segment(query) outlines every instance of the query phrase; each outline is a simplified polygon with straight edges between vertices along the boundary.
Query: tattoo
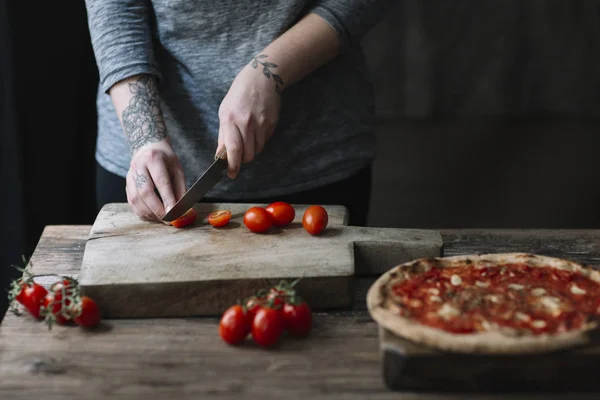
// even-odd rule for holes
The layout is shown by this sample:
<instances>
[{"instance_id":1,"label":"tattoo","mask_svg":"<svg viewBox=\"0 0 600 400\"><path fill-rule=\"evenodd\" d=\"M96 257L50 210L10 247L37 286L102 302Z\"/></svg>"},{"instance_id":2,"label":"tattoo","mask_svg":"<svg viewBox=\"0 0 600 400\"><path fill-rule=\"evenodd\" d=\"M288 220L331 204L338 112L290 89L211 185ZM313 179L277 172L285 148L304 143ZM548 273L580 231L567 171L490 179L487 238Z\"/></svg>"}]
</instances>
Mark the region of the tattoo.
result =
<instances>
[{"instance_id":1,"label":"tattoo","mask_svg":"<svg viewBox=\"0 0 600 400\"><path fill-rule=\"evenodd\" d=\"M148 75L141 75L135 82L129 83L129 88L133 96L130 100L128 107L124 110L122 116L124 132L128 138L129 143L132 153L133 153L143 145L160 141L166 137L166 128L161 110L155 79Z\"/></svg>"},{"instance_id":2,"label":"tattoo","mask_svg":"<svg viewBox=\"0 0 600 400\"><path fill-rule=\"evenodd\" d=\"M134 179L136 188L139 189L147 182L148 177L144 174L138 174L136 171Z\"/></svg>"},{"instance_id":3,"label":"tattoo","mask_svg":"<svg viewBox=\"0 0 600 400\"><path fill-rule=\"evenodd\" d=\"M260 54L254 58L251 65L255 70L258 66L258 64L262 65L263 69L263 73L267 79L272 77L276 84L276 92L280 95L282 91L280 85L283 86L284 82L280 76L271 72L270 68L276 68L279 66L275 63L264 61L264 62L259 60L269 57L264 54Z\"/></svg>"}]
</instances>

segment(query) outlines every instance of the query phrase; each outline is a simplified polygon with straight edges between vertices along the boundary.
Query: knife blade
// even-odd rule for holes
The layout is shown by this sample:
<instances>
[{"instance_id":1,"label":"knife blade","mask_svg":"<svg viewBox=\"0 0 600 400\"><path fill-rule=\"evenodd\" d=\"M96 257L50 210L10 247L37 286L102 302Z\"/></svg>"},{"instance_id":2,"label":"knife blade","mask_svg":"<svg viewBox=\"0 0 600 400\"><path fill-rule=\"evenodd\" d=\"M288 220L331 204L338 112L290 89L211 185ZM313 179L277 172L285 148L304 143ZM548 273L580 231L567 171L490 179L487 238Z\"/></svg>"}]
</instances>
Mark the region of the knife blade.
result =
<instances>
[{"instance_id":1,"label":"knife blade","mask_svg":"<svg viewBox=\"0 0 600 400\"><path fill-rule=\"evenodd\" d=\"M175 220L181 216L197 203L212 188L221 180L227 168L226 149L223 149L220 153L215 156L215 160L211 165L197 180L192 186L176 204L173 208L166 213L162 220L166 222L170 222Z\"/></svg>"}]
</instances>

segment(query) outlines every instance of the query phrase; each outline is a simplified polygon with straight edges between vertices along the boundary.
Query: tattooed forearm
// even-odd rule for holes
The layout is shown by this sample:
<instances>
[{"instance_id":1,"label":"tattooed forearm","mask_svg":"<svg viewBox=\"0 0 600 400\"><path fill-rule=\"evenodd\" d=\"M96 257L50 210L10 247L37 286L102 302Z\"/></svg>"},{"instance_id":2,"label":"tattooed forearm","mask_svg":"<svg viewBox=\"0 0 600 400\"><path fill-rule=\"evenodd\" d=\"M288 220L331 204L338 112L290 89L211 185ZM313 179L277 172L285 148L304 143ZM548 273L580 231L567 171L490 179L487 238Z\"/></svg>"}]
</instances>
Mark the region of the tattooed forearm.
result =
<instances>
[{"instance_id":1,"label":"tattooed forearm","mask_svg":"<svg viewBox=\"0 0 600 400\"><path fill-rule=\"evenodd\" d=\"M265 61L260 61L260 59L264 59L268 57L268 56L264 54L260 54L254 58L251 65L255 70L259 64L263 67L263 73L266 77L268 79L272 77L276 84L275 88L277 93L281 95L282 88L280 87L284 85L282 78L278 75L271 72L270 68L278 68L277 64L271 62Z\"/></svg>"},{"instance_id":2,"label":"tattooed forearm","mask_svg":"<svg viewBox=\"0 0 600 400\"><path fill-rule=\"evenodd\" d=\"M160 141L166 137L166 128L160 107L160 103L155 79L151 76L147 75L141 75L136 81L129 83L129 90L133 95L130 100L128 107L124 109L122 116L122 122L125 135L127 136L132 153L144 145Z\"/></svg>"}]
</instances>

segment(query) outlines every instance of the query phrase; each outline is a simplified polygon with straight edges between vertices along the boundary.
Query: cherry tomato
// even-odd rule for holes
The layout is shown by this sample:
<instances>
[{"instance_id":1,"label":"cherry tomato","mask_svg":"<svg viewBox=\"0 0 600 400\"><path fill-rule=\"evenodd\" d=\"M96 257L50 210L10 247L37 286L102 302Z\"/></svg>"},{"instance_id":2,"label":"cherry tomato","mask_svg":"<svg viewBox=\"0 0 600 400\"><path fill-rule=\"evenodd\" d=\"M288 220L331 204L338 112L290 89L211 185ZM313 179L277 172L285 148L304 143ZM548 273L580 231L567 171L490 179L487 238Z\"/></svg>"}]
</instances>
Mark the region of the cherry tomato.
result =
<instances>
[{"instance_id":1,"label":"cherry tomato","mask_svg":"<svg viewBox=\"0 0 600 400\"><path fill-rule=\"evenodd\" d=\"M66 311L67 315L61 312L63 307L62 296L59 292L55 293L50 291L45 297L43 301L43 305L46 310L46 313L50 313L50 314L58 324L64 324L70 320L69 314L70 315L69 311ZM70 300L66 299L64 302L64 306L69 306Z\"/></svg>"},{"instance_id":2,"label":"cherry tomato","mask_svg":"<svg viewBox=\"0 0 600 400\"><path fill-rule=\"evenodd\" d=\"M248 334L250 330L250 326L247 314L244 313L243 308L239 305L234 305L225 311L220 321L219 328L219 334L222 339L229 344L236 345L242 342Z\"/></svg>"},{"instance_id":3,"label":"cherry tomato","mask_svg":"<svg viewBox=\"0 0 600 400\"><path fill-rule=\"evenodd\" d=\"M284 322L280 312L272 308L266 307L262 307L257 312L252 324L251 331L255 342L262 347L268 347L272 346L278 342L284 330Z\"/></svg>"},{"instance_id":4,"label":"cherry tomato","mask_svg":"<svg viewBox=\"0 0 600 400\"><path fill-rule=\"evenodd\" d=\"M295 209L289 204L285 202L275 202L270 204L266 209L271 215L274 226L279 227L284 226L290 224L294 220L295 216Z\"/></svg>"},{"instance_id":5,"label":"cherry tomato","mask_svg":"<svg viewBox=\"0 0 600 400\"><path fill-rule=\"evenodd\" d=\"M74 294L75 288L75 283L72 281L68 279L63 279L63 280L52 285L50 288L53 293L61 298L63 294L63 287L64 289L64 293L68 296L70 296Z\"/></svg>"},{"instance_id":6,"label":"cherry tomato","mask_svg":"<svg viewBox=\"0 0 600 400\"><path fill-rule=\"evenodd\" d=\"M22 285L21 290L17 296L15 297L17 301L23 305L29 312L32 315L36 318L40 318L40 307L42 306L44 299L48 292L44 287L36 283L26 283Z\"/></svg>"},{"instance_id":7,"label":"cherry tomato","mask_svg":"<svg viewBox=\"0 0 600 400\"><path fill-rule=\"evenodd\" d=\"M86 328L90 328L96 326L100 323L101 319L99 307L95 301L89 297L82 295L80 304L77 307L77 311L73 314L75 314L74 320L78 325Z\"/></svg>"},{"instance_id":8,"label":"cherry tomato","mask_svg":"<svg viewBox=\"0 0 600 400\"><path fill-rule=\"evenodd\" d=\"M256 233L262 233L267 231L271 228L272 224L271 216L264 208L260 207L252 207L245 212L244 219L244 223L249 230Z\"/></svg>"},{"instance_id":9,"label":"cherry tomato","mask_svg":"<svg viewBox=\"0 0 600 400\"><path fill-rule=\"evenodd\" d=\"M44 299L43 304L47 311L46 312L52 315L57 323L63 324L70 320L72 314L70 308L72 301L70 297L75 294L75 283L68 279L63 279L63 280L52 285L49 292ZM64 314L61 311L64 305L66 312ZM64 294L67 298L63 301L63 296Z\"/></svg>"},{"instance_id":10,"label":"cherry tomato","mask_svg":"<svg viewBox=\"0 0 600 400\"><path fill-rule=\"evenodd\" d=\"M265 300L256 298L250 298L246 303L246 307L248 319L249 324L252 324L253 321L257 312L262 306L263 305Z\"/></svg>"},{"instance_id":11,"label":"cherry tomato","mask_svg":"<svg viewBox=\"0 0 600 400\"><path fill-rule=\"evenodd\" d=\"M311 329L312 323L312 312L308 305L304 300L295 304L286 303L283 307L282 314L284 321L285 328L291 335L301 337L307 336Z\"/></svg>"},{"instance_id":12,"label":"cherry tomato","mask_svg":"<svg viewBox=\"0 0 600 400\"><path fill-rule=\"evenodd\" d=\"M328 215L325 209L322 206L315 205L308 207L303 216L303 221L302 221L304 229L311 235L318 235L324 229L325 229L328 223Z\"/></svg>"},{"instance_id":13,"label":"cherry tomato","mask_svg":"<svg viewBox=\"0 0 600 400\"><path fill-rule=\"evenodd\" d=\"M182 216L171 222L171 225L177 228L182 228L191 224L194 223L197 216L197 211L196 213L195 209L192 208L187 211Z\"/></svg>"},{"instance_id":14,"label":"cherry tomato","mask_svg":"<svg viewBox=\"0 0 600 400\"><path fill-rule=\"evenodd\" d=\"M286 299L286 292L282 290L279 290L275 288L272 288L267 296L267 300L273 299L273 308L277 309L278 310L282 310L284 304Z\"/></svg>"},{"instance_id":15,"label":"cherry tomato","mask_svg":"<svg viewBox=\"0 0 600 400\"><path fill-rule=\"evenodd\" d=\"M217 227L221 227L226 226L229 222L231 218L232 214L231 211L227 210L219 210L212 212L208 217L208 221L212 226Z\"/></svg>"}]
</instances>

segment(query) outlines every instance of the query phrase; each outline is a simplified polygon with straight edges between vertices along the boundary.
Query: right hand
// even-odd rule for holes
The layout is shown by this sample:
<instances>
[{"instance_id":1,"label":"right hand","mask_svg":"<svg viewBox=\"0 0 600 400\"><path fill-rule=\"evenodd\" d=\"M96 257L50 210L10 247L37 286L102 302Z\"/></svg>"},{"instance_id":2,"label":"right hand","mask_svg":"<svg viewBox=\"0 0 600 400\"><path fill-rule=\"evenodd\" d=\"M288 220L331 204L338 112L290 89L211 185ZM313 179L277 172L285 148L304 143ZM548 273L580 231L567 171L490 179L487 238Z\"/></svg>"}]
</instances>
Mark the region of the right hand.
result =
<instances>
[{"instance_id":1,"label":"right hand","mask_svg":"<svg viewBox=\"0 0 600 400\"><path fill-rule=\"evenodd\" d=\"M180 162L167 139L140 147L135 153L132 158L126 180L126 191L128 202L136 215L145 220L161 221L162 217L167 213L186 192L186 184L183 170ZM160 199L155 192L155 188L159 191Z\"/></svg>"}]
</instances>

